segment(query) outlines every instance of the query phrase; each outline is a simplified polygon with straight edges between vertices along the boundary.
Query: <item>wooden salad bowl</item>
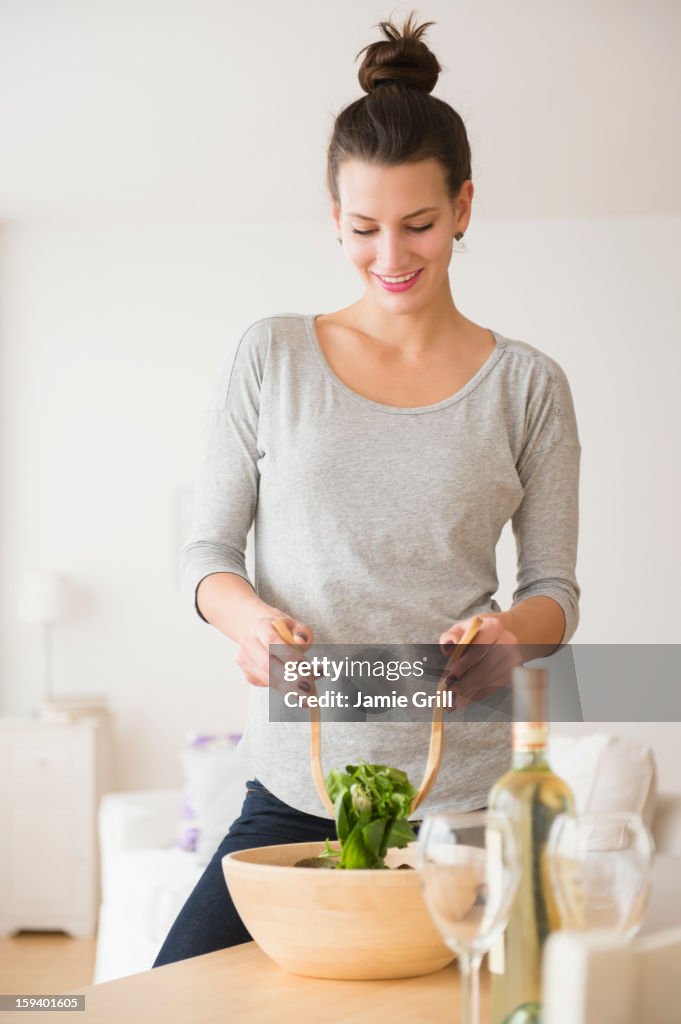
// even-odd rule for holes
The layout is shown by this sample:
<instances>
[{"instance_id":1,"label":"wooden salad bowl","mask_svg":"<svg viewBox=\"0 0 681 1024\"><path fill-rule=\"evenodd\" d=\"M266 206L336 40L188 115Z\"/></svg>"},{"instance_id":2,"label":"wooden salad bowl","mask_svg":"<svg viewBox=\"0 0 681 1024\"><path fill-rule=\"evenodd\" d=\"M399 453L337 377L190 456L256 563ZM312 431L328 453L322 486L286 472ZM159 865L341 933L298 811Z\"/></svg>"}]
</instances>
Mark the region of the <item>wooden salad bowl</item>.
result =
<instances>
[{"instance_id":1,"label":"wooden salad bowl","mask_svg":"<svg viewBox=\"0 0 681 1024\"><path fill-rule=\"evenodd\" d=\"M325 849L323 841L264 847L229 853L222 860L224 876L237 910L255 941L274 962L291 973L317 978L365 980L411 977L436 972L451 962L455 955L444 943L429 914L422 897L417 870L332 870L292 867L297 860L317 856ZM390 868L406 863L416 867L416 843L401 850L389 850L385 862Z\"/></svg>"}]
</instances>

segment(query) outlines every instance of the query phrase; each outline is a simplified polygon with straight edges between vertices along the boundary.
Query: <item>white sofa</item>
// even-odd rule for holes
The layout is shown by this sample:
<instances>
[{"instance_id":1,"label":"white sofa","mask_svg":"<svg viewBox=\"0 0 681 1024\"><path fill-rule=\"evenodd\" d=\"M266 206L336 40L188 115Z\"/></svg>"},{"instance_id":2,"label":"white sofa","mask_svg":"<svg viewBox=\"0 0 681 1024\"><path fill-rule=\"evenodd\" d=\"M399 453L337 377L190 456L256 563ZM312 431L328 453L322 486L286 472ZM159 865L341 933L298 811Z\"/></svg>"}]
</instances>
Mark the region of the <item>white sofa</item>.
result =
<instances>
[{"instance_id":1,"label":"white sofa","mask_svg":"<svg viewBox=\"0 0 681 1024\"><path fill-rule=\"evenodd\" d=\"M93 983L108 981L150 968L173 921L204 870L195 853L182 850L176 845L182 790L169 790L109 793L100 802L99 825L102 901L100 905L95 969Z\"/></svg>"},{"instance_id":2,"label":"white sofa","mask_svg":"<svg viewBox=\"0 0 681 1024\"><path fill-rule=\"evenodd\" d=\"M99 816L102 891L94 982L98 983L149 969L174 920L205 868L199 856L176 846L182 791L175 789L107 794L101 802ZM655 794L655 768L650 750L634 740L595 734L577 739L563 736L552 739L552 761L556 771L569 782L575 793L579 810L596 810L603 807L637 809L651 822L657 850L654 885L645 925L645 931L681 924L681 886L677 885L681 866L681 794ZM227 831L230 821L225 821L223 833ZM240 778L235 789L242 790Z\"/></svg>"}]
</instances>

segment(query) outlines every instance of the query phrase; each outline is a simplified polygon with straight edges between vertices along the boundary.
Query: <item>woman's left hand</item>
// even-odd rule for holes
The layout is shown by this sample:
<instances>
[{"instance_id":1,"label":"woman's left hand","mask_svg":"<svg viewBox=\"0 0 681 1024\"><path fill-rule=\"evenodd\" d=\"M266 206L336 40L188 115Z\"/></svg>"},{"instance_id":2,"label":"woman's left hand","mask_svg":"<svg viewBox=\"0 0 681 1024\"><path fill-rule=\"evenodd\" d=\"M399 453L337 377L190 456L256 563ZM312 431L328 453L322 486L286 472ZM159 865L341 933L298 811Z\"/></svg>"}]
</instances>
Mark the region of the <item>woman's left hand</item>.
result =
<instances>
[{"instance_id":1,"label":"woman's left hand","mask_svg":"<svg viewBox=\"0 0 681 1024\"><path fill-rule=\"evenodd\" d=\"M513 669L521 663L521 659L516 636L507 628L501 618L491 614L481 616L483 623L474 639L463 655L453 664L448 676L448 687L456 696L454 709L460 709L473 702L480 700L511 684ZM449 656L471 625L472 617L455 623L439 637L439 642L445 653Z\"/></svg>"}]
</instances>

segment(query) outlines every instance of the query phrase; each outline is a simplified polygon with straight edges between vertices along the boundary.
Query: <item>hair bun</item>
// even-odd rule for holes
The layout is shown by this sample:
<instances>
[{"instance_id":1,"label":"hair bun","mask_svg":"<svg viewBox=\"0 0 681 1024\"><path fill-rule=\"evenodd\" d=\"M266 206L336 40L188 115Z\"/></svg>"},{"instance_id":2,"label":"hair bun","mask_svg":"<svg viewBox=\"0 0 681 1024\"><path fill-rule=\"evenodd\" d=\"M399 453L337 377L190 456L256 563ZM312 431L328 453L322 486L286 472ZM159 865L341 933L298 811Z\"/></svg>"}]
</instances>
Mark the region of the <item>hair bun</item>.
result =
<instances>
[{"instance_id":1,"label":"hair bun","mask_svg":"<svg viewBox=\"0 0 681 1024\"><path fill-rule=\"evenodd\" d=\"M437 59L421 38L425 32L435 22L427 22L417 27L413 22L416 12L412 12L405 22L401 34L398 28L389 21L381 21L378 26L386 39L372 43L360 50L356 57L367 51L358 73L360 86L368 94L374 92L379 86L389 84L413 86L430 94L437 82L441 67Z\"/></svg>"}]
</instances>

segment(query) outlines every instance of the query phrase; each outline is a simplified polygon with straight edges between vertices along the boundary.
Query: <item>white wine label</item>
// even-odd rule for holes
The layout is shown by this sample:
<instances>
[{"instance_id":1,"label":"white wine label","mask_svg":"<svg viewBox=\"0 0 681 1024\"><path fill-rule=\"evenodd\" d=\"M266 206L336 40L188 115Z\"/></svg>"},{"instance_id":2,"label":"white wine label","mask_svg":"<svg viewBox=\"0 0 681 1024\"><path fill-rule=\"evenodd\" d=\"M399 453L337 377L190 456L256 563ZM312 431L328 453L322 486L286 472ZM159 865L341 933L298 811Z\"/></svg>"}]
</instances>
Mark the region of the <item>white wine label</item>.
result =
<instances>
[{"instance_id":1,"label":"white wine label","mask_svg":"<svg viewBox=\"0 0 681 1024\"><path fill-rule=\"evenodd\" d=\"M513 751L528 752L548 749L548 727L546 723L526 722L515 722L513 725Z\"/></svg>"}]
</instances>

